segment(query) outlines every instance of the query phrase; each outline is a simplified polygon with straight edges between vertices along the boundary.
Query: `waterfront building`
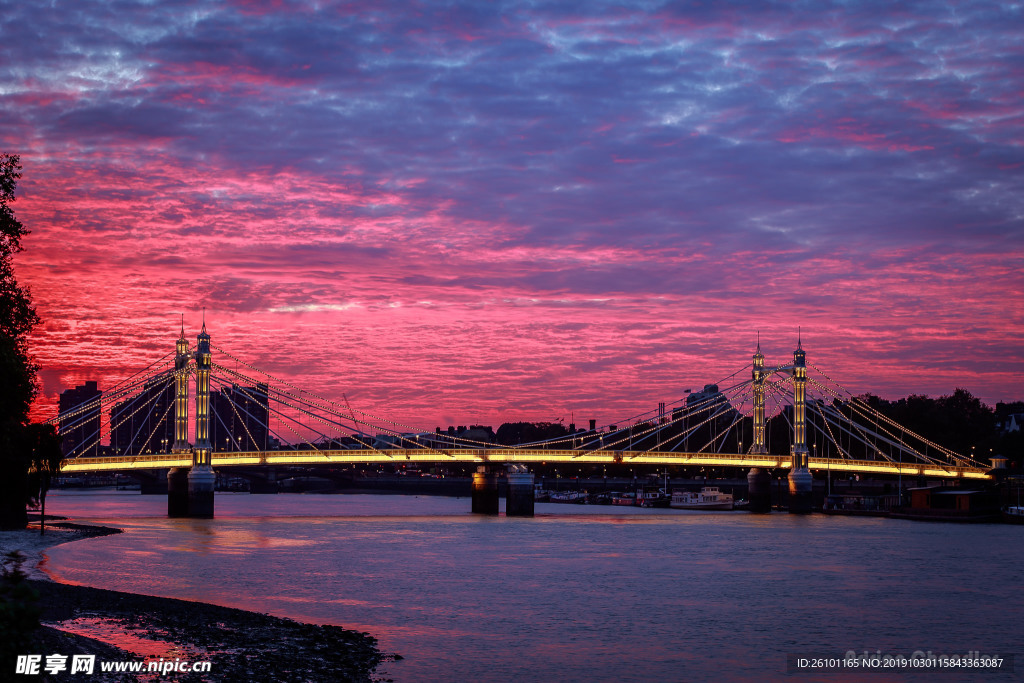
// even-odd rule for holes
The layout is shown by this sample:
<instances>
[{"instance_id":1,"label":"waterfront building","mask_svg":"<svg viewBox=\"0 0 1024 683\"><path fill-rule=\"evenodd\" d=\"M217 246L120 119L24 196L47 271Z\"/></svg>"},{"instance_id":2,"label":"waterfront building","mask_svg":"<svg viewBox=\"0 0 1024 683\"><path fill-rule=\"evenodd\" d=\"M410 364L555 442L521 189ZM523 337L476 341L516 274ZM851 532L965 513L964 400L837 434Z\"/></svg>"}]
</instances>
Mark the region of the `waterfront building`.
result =
<instances>
[{"instance_id":1,"label":"waterfront building","mask_svg":"<svg viewBox=\"0 0 1024 683\"><path fill-rule=\"evenodd\" d=\"M263 382L252 386L242 386L234 384L219 391L210 391L210 437L212 448L217 452L232 451L266 451L270 445L269 430L269 386Z\"/></svg>"},{"instance_id":2,"label":"waterfront building","mask_svg":"<svg viewBox=\"0 0 1024 683\"><path fill-rule=\"evenodd\" d=\"M66 456L73 455L85 455L94 456L98 455L101 424L101 410L99 400L102 394L96 381L88 381L82 385L63 391L59 398L59 414L58 427L61 440L62 453ZM94 401L94 405L81 412L79 406Z\"/></svg>"},{"instance_id":3,"label":"waterfront building","mask_svg":"<svg viewBox=\"0 0 1024 683\"><path fill-rule=\"evenodd\" d=\"M142 391L135 396L115 404L111 410L110 446L115 455L136 455L148 453L168 452L174 441L173 406L175 391L174 383L165 378L156 378L145 383Z\"/></svg>"}]
</instances>

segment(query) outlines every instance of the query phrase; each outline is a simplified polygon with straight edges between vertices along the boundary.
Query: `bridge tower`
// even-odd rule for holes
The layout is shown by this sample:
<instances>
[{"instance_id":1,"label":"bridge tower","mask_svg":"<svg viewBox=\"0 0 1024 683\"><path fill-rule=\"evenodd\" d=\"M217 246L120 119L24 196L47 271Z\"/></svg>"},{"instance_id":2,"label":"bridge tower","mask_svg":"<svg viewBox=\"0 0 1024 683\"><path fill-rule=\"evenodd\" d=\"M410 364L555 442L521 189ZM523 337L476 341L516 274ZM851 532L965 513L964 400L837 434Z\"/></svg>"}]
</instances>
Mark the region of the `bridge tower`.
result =
<instances>
[{"instance_id":1,"label":"bridge tower","mask_svg":"<svg viewBox=\"0 0 1024 683\"><path fill-rule=\"evenodd\" d=\"M181 334L176 343L175 376L176 395L175 400L175 439L172 448L172 453L183 453L189 451L188 436L188 367L190 359L188 342L185 336L182 322Z\"/></svg>"},{"instance_id":2,"label":"bridge tower","mask_svg":"<svg viewBox=\"0 0 1024 683\"><path fill-rule=\"evenodd\" d=\"M188 517L214 517L214 486L216 477L211 465L212 451L209 428L210 422L210 376L212 365L212 356L210 348L210 337L206 330L204 320L201 332L197 337L196 360L196 417L195 442L192 467L188 475Z\"/></svg>"},{"instance_id":3,"label":"bridge tower","mask_svg":"<svg viewBox=\"0 0 1024 683\"><path fill-rule=\"evenodd\" d=\"M809 455L806 436L806 387L807 381L806 356L798 334L798 347L794 352L794 359L792 369L794 392L793 406L794 410L793 424L794 432L791 454L791 466L789 476L789 510L794 513L805 513L811 510L812 476L809 469Z\"/></svg>"},{"instance_id":4,"label":"bridge tower","mask_svg":"<svg viewBox=\"0 0 1024 683\"><path fill-rule=\"evenodd\" d=\"M181 454L189 452L188 433L188 366L190 361L189 346L183 330L183 319L181 333L176 343L175 372L175 386L176 390L174 408L175 439L172 448L172 453ZM172 468L167 472L168 494L168 517L188 517L188 468Z\"/></svg>"},{"instance_id":5,"label":"bridge tower","mask_svg":"<svg viewBox=\"0 0 1024 683\"><path fill-rule=\"evenodd\" d=\"M758 339L757 349L753 357L753 368L752 372L753 386L753 436L754 442L750 452L755 455L763 455L767 453L765 442L765 391L764 382L770 374L764 370L765 358L761 351ZM753 467L747 475L748 489L749 511L757 513L766 513L771 511L771 475L763 468Z\"/></svg>"}]
</instances>

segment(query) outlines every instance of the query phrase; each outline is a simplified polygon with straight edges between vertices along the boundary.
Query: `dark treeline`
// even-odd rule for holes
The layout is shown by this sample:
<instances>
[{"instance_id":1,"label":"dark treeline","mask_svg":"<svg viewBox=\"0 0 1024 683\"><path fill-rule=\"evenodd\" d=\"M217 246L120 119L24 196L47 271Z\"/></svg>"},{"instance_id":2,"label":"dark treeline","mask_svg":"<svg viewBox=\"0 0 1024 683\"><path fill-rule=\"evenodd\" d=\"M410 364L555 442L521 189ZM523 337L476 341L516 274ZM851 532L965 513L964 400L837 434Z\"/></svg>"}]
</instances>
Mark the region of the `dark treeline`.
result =
<instances>
[{"instance_id":1,"label":"dark treeline","mask_svg":"<svg viewBox=\"0 0 1024 683\"><path fill-rule=\"evenodd\" d=\"M17 155L0 154L0 529L23 529L27 523L26 505L44 495L51 475L58 470L61 459L60 445L54 426L30 423L29 410L37 392L36 377L37 369L28 350L28 335L40 321L30 300L28 288L19 284L15 276L13 256L22 250L21 238L29 232L16 218L12 209L17 183L21 176L19 159Z\"/></svg>"}]
</instances>

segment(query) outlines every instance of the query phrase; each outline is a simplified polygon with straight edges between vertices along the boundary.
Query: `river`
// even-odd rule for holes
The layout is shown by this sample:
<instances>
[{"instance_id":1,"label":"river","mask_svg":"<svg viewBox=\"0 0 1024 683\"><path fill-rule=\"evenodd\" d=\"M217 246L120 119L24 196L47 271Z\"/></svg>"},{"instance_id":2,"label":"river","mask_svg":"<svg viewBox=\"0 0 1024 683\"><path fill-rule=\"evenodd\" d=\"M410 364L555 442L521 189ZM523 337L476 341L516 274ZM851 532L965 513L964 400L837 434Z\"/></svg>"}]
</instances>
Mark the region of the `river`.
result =
<instances>
[{"instance_id":1,"label":"river","mask_svg":"<svg viewBox=\"0 0 1024 683\"><path fill-rule=\"evenodd\" d=\"M385 663L378 672L397 681L683 681L769 679L785 676L788 655L839 657L850 650L902 654L921 651L939 654L1021 654L1023 526L961 525L870 518L681 511L540 504L533 519L471 516L469 499L425 496L216 494L216 520L167 519L165 498L126 492L53 491L47 499L47 512L124 529L126 533L51 547L44 568L55 580L131 592L196 600L366 631L378 638L382 649L405 659ZM858 673L842 680L972 680L970 673ZM835 680L836 674L798 672L795 681ZM985 673L985 680L1018 680L1009 673Z\"/></svg>"}]
</instances>

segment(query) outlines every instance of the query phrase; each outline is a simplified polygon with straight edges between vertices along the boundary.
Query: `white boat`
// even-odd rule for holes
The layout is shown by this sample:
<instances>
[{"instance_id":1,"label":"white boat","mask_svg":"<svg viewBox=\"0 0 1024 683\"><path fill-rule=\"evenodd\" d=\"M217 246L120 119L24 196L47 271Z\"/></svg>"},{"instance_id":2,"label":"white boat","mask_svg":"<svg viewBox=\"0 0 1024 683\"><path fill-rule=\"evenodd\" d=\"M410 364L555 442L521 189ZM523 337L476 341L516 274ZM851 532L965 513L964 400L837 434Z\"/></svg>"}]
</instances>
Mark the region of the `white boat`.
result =
<instances>
[{"instance_id":1,"label":"white boat","mask_svg":"<svg viewBox=\"0 0 1024 683\"><path fill-rule=\"evenodd\" d=\"M550 494L549 501L553 503L569 503L582 504L587 502L588 495L586 492L578 491L568 491L566 492L554 492Z\"/></svg>"},{"instance_id":2,"label":"white boat","mask_svg":"<svg viewBox=\"0 0 1024 683\"><path fill-rule=\"evenodd\" d=\"M702 488L700 492L680 491L674 491L670 503L670 508L697 510L733 510L733 495L721 492L718 487L707 486Z\"/></svg>"},{"instance_id":3,"label":"white boat","mask_svg":"<svg viewBox=\"0 0 1024 683\"><path fill-rule=\"evenodd\" d=\"M1007 523L1018 524L1024 524L1024 506L1017 505L1019 506L1009 506L1003 509L1002 516L1002 520Z\"/></svg>"},{"instance_id":4,"label":"white boat","mask_svg":"<svg viewBox=\"0 0 1024 683\"><path fill-rule=\"evenodd\" d=\"M641 507L668 507L670 501L669 497L664 490L641 490L636 493L636 504Z\"/></svg>"}]
</instances>

